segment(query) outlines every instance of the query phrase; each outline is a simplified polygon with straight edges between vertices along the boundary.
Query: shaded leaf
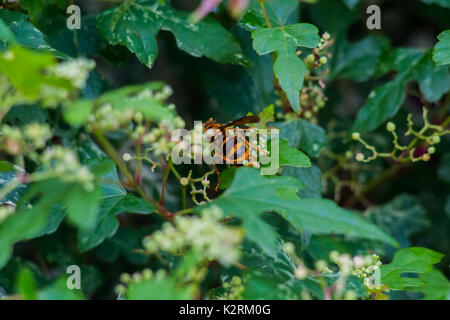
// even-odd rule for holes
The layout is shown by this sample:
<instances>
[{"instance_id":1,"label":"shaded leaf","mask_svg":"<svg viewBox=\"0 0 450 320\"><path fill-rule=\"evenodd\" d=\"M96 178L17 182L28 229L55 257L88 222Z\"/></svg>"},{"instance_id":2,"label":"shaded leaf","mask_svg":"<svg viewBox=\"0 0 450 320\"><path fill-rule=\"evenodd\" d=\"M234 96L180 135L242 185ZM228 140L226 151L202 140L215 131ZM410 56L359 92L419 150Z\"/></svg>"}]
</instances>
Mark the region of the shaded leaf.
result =
<instances>
[{"instance_id":1,"label":"shaded leaf","mask_svg":"<svg viewBox=\"0 0 450 320\"><path fill-rule=\"evenodd\" d=\"M113 45L121 44L127 47L130 51L134 52L140 61L149 67L153 65L158 53L156 37L160 30L169 31L174 34L179 48L196 57L205 56L221 63L230 63L241 64L245 61L241 49L235 38L215 20L208 17L195 24L188 21L189 13L178 11L168 5L156 0L137 0L135 1L127 1L103 12L97 17L97 25L102 35Z\"/></svg>"},{"instance_id":2,"label":"shaded leaf","mask_svg":"<svg viewBox=\"0 0 450 320\"><path fill-rule=\"evenodd\" d=\"M438 36L438 42L434 48L433 53L433 58L434 62L438 65L445 65L450 64L450 30L447 30L443 32Z\"/></svg>"},{"instance_id":3,"label":"shaded leaf","mask_svg":"<svg viewBox=\"0 0 450 320\"><path fill-rule=\"evenodd\" d=\"M402 290L407 287L420 287L426 284L425 282L419 278L405 277L401 274L408 273L423 274L432 271L433 265L439 262L443 256L443 254L437 252L429 249L418 247L411 247L403 249L397 251L394 255L393 261L389 264L383 265L380 266L381 276L381 283L388 286L392 290Z\"/></svg>"}]
</instances>

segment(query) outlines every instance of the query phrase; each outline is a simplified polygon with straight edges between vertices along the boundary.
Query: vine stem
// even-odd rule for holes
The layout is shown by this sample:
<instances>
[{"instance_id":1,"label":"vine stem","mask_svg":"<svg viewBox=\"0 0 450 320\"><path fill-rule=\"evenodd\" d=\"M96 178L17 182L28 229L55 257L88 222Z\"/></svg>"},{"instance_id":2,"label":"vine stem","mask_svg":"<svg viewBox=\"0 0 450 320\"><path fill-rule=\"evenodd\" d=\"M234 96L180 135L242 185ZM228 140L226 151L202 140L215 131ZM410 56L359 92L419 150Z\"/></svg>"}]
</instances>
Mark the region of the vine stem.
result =
<instances>
[{"instance_id":1,"label":"vine stem","mask_svg":"<svg viewBox=\"0 0 450 320\"><path fill-rule=\"evenodd\" d=\"M160 204L163 205L164 205L165 194L168 178L171 171L172 164L172 160L170 158L165 169L164 170L163 181L161 189Z\"/></svg>"},{"instance_id":2,"label":"vine stem","mask_svg":"<svg viewBox=\"0 0 450 320\"><path fill-rule=\"evenodd\" d=\"M170 212L162 205L145 192L145 190L139 185L137 185L133 176L128 169L126 165L118 154L115 149L106 137L98 130L93 133L99 143L104 149L106 153L110 156L119 169L119 171L123 174L127 181L127 185L135 190L148 202L153 205L159 214L166 219L171 222L173 222L173 214Z\"/></svg>"},{"instance_id":3,"label":"vine stem","mask_svg":"<svg viewBox=\"0 0 450 320\"><path fill-rule=\"evenodd\" d=\"M264 15L265 20L267 24L268 28L271 28L272 26L269 18L265 8L264 1L265 0L258 0L261 8Z\"/></svg>"}]
</instances>

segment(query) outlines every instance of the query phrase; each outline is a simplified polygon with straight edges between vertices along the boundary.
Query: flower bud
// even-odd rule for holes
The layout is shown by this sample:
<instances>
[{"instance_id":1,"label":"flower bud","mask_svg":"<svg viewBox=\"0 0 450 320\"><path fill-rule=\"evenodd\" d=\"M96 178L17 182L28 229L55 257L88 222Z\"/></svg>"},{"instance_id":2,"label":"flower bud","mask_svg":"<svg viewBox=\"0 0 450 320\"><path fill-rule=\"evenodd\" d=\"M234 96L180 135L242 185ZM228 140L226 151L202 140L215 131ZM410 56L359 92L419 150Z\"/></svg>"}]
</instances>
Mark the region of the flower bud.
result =
<instances>
[{"instance_id":1,"label":"flower bud","mask_svg":"<svg viewBox=\"0 0 450 320\"><path fill-rule=\"evenodd\" d=\"M131 160L132 160L132 158L131 154L127 153L124 153L122 159L123 157L123 160L127 162Z\"/></svg>"},{"instance_id":2,"label":"flower bud","mask_svg":"<svg viewBox=\"0 0 450 320\"><path fill-rule=\"evenodd\" d=\"M395 131L396 127L396 125L392 122L388 122L386 126L386 129L390 132L391 132Z\"/></svg>"}]
</instances>

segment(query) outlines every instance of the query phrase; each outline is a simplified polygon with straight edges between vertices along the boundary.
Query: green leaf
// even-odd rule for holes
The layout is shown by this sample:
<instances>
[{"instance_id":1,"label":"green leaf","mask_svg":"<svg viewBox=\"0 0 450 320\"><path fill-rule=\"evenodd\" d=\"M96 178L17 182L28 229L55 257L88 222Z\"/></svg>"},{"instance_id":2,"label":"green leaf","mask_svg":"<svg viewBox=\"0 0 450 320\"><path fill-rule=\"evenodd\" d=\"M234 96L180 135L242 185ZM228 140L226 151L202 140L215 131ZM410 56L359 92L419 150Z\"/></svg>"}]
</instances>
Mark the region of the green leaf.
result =
<instances>
[{"instance_id":1,"label":"green leaf","mask_svg":"<svg viewBox=\"0 0 450 320\"><path fill-rule=\"evenodd\" d=\"M195 289L192 285L177 286L173 278L163 277L159 279L146 280L139 282L135 282L130 285L126 293L126 297L130 300L185 300L194 299Z\"/></svg>"},{"instance_id":2,"label":"green leaf","mask_svg":"<svg viewBox=\"0 0 450 320\"><path fill-rule=\"evenodd\" d=\"M290 146L297 149L300 149L305 152L311 157L317 157L320 153L326 142L326 133L324 129L303 119L295 119L287 121L270 123L270 125L280 129L280 138L287 140Z\"/></svg>"},{"instance_id":3,"label":"green leaf","mask_svg":"<svg viewBox=\"0 0 450 320\"><path fill-rule=\"evenodd\" d=\"M435 4L446 8L450 8L450 0L422 0L422 2L429 4Z\"/></svg>"},{"instance_id":4,"label":"green leaf","mask_svg":"<svg viewBox=\"0 0 450 320\"><path fill-rule=\"evenodd\" d=\"M16 185L13 189L3 196L0 200L0 205L9 204L15 205L26 190L26 185L19 183L16 179L20 173L15 166L5 161L1 161L0 164L5 168L0 173L0 191L6 186L12 183Z\"/></svg>"},{"instance_id":5,"label":"green leaf","mask_svg":"<svg viewBox=\"0 0 450 320\"><path fill-rule=\"evenodd\" d=\"M66 206L67 204L68 219L80 229L90 230L94 227L97 218L98 208L98 202L101 197L101 189L97 186L92 190L87 190L81 185L77 185L76 187L72 188L71 192L67 196L65 200Z\"/></svg>"},{"instance_id":6,"label":"green leaf","mask_svg":"<svg viewBox=\"0 0 450 320\"><path fill-rule=\"evenodd\" d=\"M433 58L434 62L438 65L445 65L450 64L450 30L447 30L438 35L438 42L434 48L433 53Z\"/></svg>"},{"instance_id":7,"label":"green leaf","mask_svg":"<svg viewBox=\"0 0 450 320\"><path fill-rule=\"evenodd\" d=\"M78 234L78 246L81 252L84 252L93 248L102 243L105 239L110 238L116 233L119 227L119 223L116 217L118 214L127 212L131 213L148 214L152 212L153 208L149 203L144 200L131 195L116 195L103 199L100 203L99 213L97 219L94 230L84 231L80 230Z\"/></svg>"},{"instance_id":8,"label":"green leaf","mask_svg":"<svg viewBox=\"0 0 450 320\"><path fill-rule=\"evenodd\" d=\"M332 60L333 67L330 76L332 78L342 78L354 81L367 81L375 72L383 51L388 45L388 40L383 37L368 36L357 42L353 43L348 43L342 39L343 44L340 45L335 54L336 58Z\"/></svg>"},{"instance_id":9,"label":"green leaf","mask_svg":"<svg viewBox=\"0 0 450 320\"><path fill-rule=\"evenodd\" d=\"M39 16L43 13L46 8L47 7L51 5L58 5L59 9L63 9L67 6L66 2L68 1L54 0L20 0L19 2L21 7L27 11L32 21L36 21Z\"/></svg>"},{"instance_id":10,"label":"green leaf","mask_svg":"<svg viewBox=\"0 0 450 320\"><path fill-rule=\"evenodd\" d=\"M72 290L68 289L67 282L67 278L63 276L63 277L58 278L55 282L50 285L39 291L38 296L38 300L83 300L84 297L80 290L74 289Z\"/></svg>"},{"instance_id":11,"label":"green leaf","mask_svg":"<svg viewBox=\"0 0 450 320\"><path fill-rule=\"evenodd\" d=\"M418 81L421 92L428 101L434 102L440 99L450 88L450 76L448 68L444 67L437 67L432 64L430 54L421 49L399 48L390 52L383 57L382 61L378 67L377 76L383 75L390 71L398 71L396 78L376 88L370 93L365 105L359 110L356 120L353 125L352 131L367 132L375 129L387 120L393 117L400 109L405 99L405 87L409 80L414 80Z\"/></svg>"},{"instance_id":12,"label":"green leaf","mask_svg":"<svg viewBox=\"0 0 450 320\"><path fill-rule=\"evenodd\" d=\"M173 119L174 114L155 93L166 88L162 82L150 82L140 85L133 85L124 87L116 90L110 91L97 98L91 99L80 99L72 103L66 103L64 110L64 116L66 121L71 124L79 126L87 121L89 116L96 107L108 104L113 108L119 110L133 109L142 113L146 119L156 121L168 120Z\"/></svg>"},{"instance_id":13,"label":"green leaf","mask_svg":"<svg viewBox=\"0 0 450 320\"><path fill-rule=\"evenodd\" d=\"M225 215L232 215L242 219L244 228L249 239L255 242L269 255L275 256L277 235L273 229L261 219L261 213L269 211L276 211L294 227L298 230L305 230L319 234L342 234L354 237L376 240L397 246L396 241L375 226L365 221L357 215L339 207L330 200L322 199L283 199L280 194L294 194L302 186L301 182L290 177L278 176L262 177L257 170L252 168L239 168L231 185L218 199L212 202L221 207Z\"/></svg>"},{"instance_id":14,"label":"green leaf","mask_svg":"<svg viewBox=\"0 0 450 320\"><path fill-rule=\"evenodd\" d=\"M18 204L16 212L6 218L0 225L0 268L4 267L12 252L12 247L14 243L24 239L30 238L42 230L46 223L48 215L52 208L56 203L60 202L63 197L70 193L70 189L71 185L63 183L59 183L55 180L42 181L31 186L26 194L22 197L20 202L25 202L40 193L44 193L44 196L31 208L21 209L21 203Z\"/></svg>"},{"instance_id":15,"label":"green leaf","mask_svg":"<svg viewBox=\"0 0 450 320\"><path fill-rule=\"evenodd\" d=\"M66 98L71 94L76 94L78 90L71 78L55 74L53 70L63 64L58 64L54 56L49 53L32 51L24 47L14 45L7 51L0 55L0 81L3 75L7 76L6 87L14 87L21 96L22 103L28 102L29 103L40 101L46 106L53 106ZM0 90L3 90L3 83L1 83Z\"/></svg>"},{"instance_id":16,"label":"green leaf","mask_svg":"<svg viewBox=\"0 0 450 320\"><path fill-rule=\"evenodd\" d=\"M388 286L392 290L402 290L408 287L420 287L424 285L424 281L419 278L404 277L402 274L407 273L411 273L422 274L430 272L433 268L433 265L439 262L444 255L435 251L429 249L418 247L412 247L399 250L394 254L393 260L390 264L382 265L380 266L381 276L381 283Z\"/></svg>"},{"instance_id":17,"label":"green leaf","mask_svg":"<svg viewBox=\"0 0 450 320\"><path fill-rule=\"evenodd\" d=\"M35 300L37 295L37 287L31 271L27 268L23 268L20 272L18 276L17 283L17 285L19 292L25 300Z\"/></svg>"},{"instance_id":18,"label":"green leaf","mask_svg":"<svg viewBox=\"0 0 450 320\"><path fill-rule=\"evenodd\" d=\"M193 56L198 57L204 56L221 63L243 64L244 60L241 48L235 38L215 20L208 17L195 24L188 21L189 13L175 10L169 5L156 0L128 0L123 3L103 12L98 16L97 25L102 35L113 45L121 44L127 47L130 51L134 52L140 61L149 67L153 65L158 53L156 37L160 30L170 31L175 37L179 48Z\"/></svg>"},{"instance_id":19,"label":"green leaf","mask_svg":"<svg viewBox=\"0 0 450 320\"><path fill-rule=\"evenodd\" d=\"M400 194L386 204L374 208L368 209L365 213L366 218L396 239L402 247L408 247L410 244L410 237L417 233L425 230L430 224L430 222L427 217L427 213L416 197L408 194Z\"/></svg>"},{"instance_id":20,"label":"green leaf","mask_svg":"<svg viewBox=\"0 0 450 320\"><path fill-rule=\"evenodd\" d=\"M429 102L435 102L441 99L443 95L447 93L450 89L450 72L448 66L437 66L432 62L431 51L421 61L416 68L415 73L415 77L419 84L420 91Z\"/></svg>"},{"instance_id":21,"label":"green leaf","mask_svg":"<svg viewBox=\"0 0 450 320\"><path fill-rule=\"evenodd\" d=\"M244 299L300 299L300 294L303 288L311 292L318 298L324 298L319 285L310 279L300 280L294 277L294 272L296 265L292 258L283 251L283 243L279 242L277 245L276 257L272 257L267 255L252 244L245 242L243 246L243 254L242 263L246 265L245 278L245 288Z\"/></svg>"},{"instance_id":22,"label":"green leaf","mask_svg":"<svg viewBox=\"0 0 450 320\"><path fill-rule=\"evenodd\" d=\"M298 179L304 183L305 187L298 192L300 198L322 198L322 186L321 171L319 167L313 164L310 168L301 168L287 167L282 169L282 176L289 176Z\"/></svg>"},{"instance_id":23,"label":"green leaf","mask_svg":"<svg viewBox=\"0 0 450 320\"><path fill-rule=\"evenodd\" d=\"M439 165L437 173L438 176L441 180L450 184L450 152L447 152L442 156L440 165Z\"/></svg>"},{"instance_id":24,"label":"green leaf","mask_svg":"<svg viewBox=\"0 0 450 320\"><path fill-rule=\"evenodd\" d=\"M445 300L449 298L450 292L450 283L444 274L440 270L434 269L427 273L419 275L419 279L425 284L421 287L417 288L408 288L408 291L415 292L419 292L424 293L424 300Z\"/></svg>"},{"instance_id":25,"label":"green leaf","mask_svg":"<svg viewBox=\"0 0 450 320\"><path fill-rule=\"evenodd\" d=\"M2 41L8 43L15 43L16 41L16 39L14 35L10 30L9 28L1 18L0 19L0 41Z\"/></svg>"},{"instance_id":26,"label":"green leaf","mask_svg":"<svg viewBox=\"0 0 450 320\"><path fill-rule=\"evenodd\" d=\"M359 111L351 131L362 132L367 132L375 129L388 119L392 117L397 113L404 101L405 97L404 88L406 81L405 77L398 76L397 78L377 88L371 92L366 103Z\"/></svg>"},{"instance_id":27,"label":"green leaf","mask_svg":"<svg viewBox=\"0 0 450 320\"><path fill-rule=\"evenodd\" d=\"M264 6L270 22L272 26L280 26L294 23L298 21L298 10L299 2L295 0L269 0L264 2ZM248 30L249 31L267 27L265 17L260 4L258 0L251 0L243 16L239 20L239 25Z\"/></svg>"},{"instance_id":28,"label":"green leaf","mask_svg":"<svg viewBox=\"0 0 450 320\"><path fill-rule=\"evenodd\" d=\"M314 48L320 40L318 34L318 29L310 24L301 23L292 25L258 29L252 32L253 43L253 47L260 56L274 52L276 53L276 59L274 63L274 74L278 79L281 87L286 94L291 105L294 111L300 113L300 92L307 69L303 62L296 54L297 47L301 47Z\"/></svg>"},{"instance_id":29,"label":"green leaf","mask_svg":"<svg viewBox=\"0 0 450 320\"><path fill-rule=\"evenodd\" d=\"M301 168L302 167L310 167L311 163L308 157L302 152L296 149L290 147L288 142L284 139L279 139L279 166L289 166ZM269 146L267 150L272 150Z\"/></svg>"},{"instance_id":30,"label":"green leaf","mask_svg":"<svg viewBox=\"0 0 450 320\"><path fill-rule=\"evenodd\" d=\"M50 46L47 42L43 33L35 27L32 23L28 21L27 17L24 13L2 9L0 12L0 19L9 29L6 35L0 31L0 41L6 41L6 43L17 43L27 48L43 52L50 53L56 57L64 59L68 59L68 56ZM2 29L0 25L0 30Z\"/></svg>"},{"instance_id":31,"label":"green leaf","mask_svg":"<svg viewBox=\"0 0 450 320\"><path fill-rule=\"evenodd\" d=\"M359 4L360 0L343 0L344 3L351 9L355 8L358 4Z\"/></svg>"}]
</instances>

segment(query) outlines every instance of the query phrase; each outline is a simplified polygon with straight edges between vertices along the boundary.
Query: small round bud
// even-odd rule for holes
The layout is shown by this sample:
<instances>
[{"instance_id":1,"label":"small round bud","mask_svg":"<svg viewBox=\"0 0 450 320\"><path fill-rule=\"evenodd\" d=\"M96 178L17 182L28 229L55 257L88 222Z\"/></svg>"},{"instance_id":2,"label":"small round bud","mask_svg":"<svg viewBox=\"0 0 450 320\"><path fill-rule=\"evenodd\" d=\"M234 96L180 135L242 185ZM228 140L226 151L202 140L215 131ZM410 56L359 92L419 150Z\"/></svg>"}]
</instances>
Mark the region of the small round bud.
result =
<instances>
[{"instance_id":1,"label":"small round bud","mask_svg":"<svg viewBox=\"0 0 450 320\"><path fill-rule=\"evenodd\" d=\"M146 129L144 129L146 128L142 126L138 126L136 129L136 133L139 135L143 135L144 134Z\"/></svg>"},{"instance_id":2,"label":"small round bud","mask_svg":"<svg viewBox=\"0 0 450 320\"><path fill-rule=\"evenodd\" d=\"M363 161L365 158L363 154L361 153L357 153L355 158L356 158L357 161Z\"/></svg>"},{"instance_id":3,"label":"small round bud","mask_svg":"<svg viewBox=\"0 0 450 320\"><path fill-rule=\"evenodd\" d=\"M336 262L338 261L339 255L340 255L338 251L334 250L330 252L329 256L331 261Z\"/></svg>"},{"instance_id":4,"label":"small round bud","mask_svg":"<svg viewBox=\"0 0 450 320\"><path fill-rule=\"evenodd\" d=\"M345 292L344 297L345 300L354 300L358 297L357 296L356 292L352 290L349 290Z\"/></svg>"},{"instance_id":5,"label":"small round bud","mask_svg":"<svg viewBox=\"0 0 450 320\"><path fill-rule=\"evenodd\" d=\"M309 54L306 58L306 62L310 64L314 62L315 60L315 56L313 54Z\"/></svg>"},{"instance_id":6,"label":"small round bud","mask_svg":"<svg viewBox=\"0 0 450 320\"><path fill-rule=\"evenodd\" d=\"M137 112L134 116L134 120L138 123L140 123L138 124L142 123L143 120L143 116L141 112Z\"/></svg>"},{"instance_id":7,"label":"small round bud","mask_svg":"<svg viewBox=\"0 0 450 320\"><path fill-rule=\"evenodd\" d=\"M349 150L348 149L345 153L345 157L348 159L350 159L353 155L353 153Z\"/></svg>"},{"instance_id":8,"label":"small round bud","mask_svg":"<svg viewBox=\"0 0 450 320\"><path fill-rule=\"evenodd\" d=\"M331 37L331 35L327 32L326 32L322 34L322 39L326 41L328 41Z\"/></svg>"},{"instance_id":9,"label":"small round bud","mask_svg":"<svg viewBox=\"0 0 450 320\"><path fill-rule=\"evenodd\" d=\"M386 129L390 132L391 132L395 131L396 127L396 125L392 122L388 122L386 126Z\"/></svg>"},{"instance_id":10,"label":"small round bud","mask_svg":"<svg viewBox=\"0 0 450 320\"><path fill-rule=\"evenodd\" d=\"M132 276L132 278L135 282L139 282L142 281L142 276L141 274L136 272L136 274L135 272Z\"/></svg>"},{"instance_id":11,"label":"small round bud","mask_svg":"<svg viewBox=\"0 0 450 320\"><path fill-rule=\"evenodd\" d=\"M358 132L353 132L352 135L352 139L355 140L359 140L360 138L360 133Z\"/></svg>"},{"instance_id":12,"label":"small round bud","mask_svg":"<svg viewBox=\"0 0 450 320\"><path fill-rule=\"evenodd\" d=\"M320 272L321 272L328 267L328 265L326 261L324 260L318 260L315 264L316 269Z\"/></svg>"},{"instance_id":13,"label":"small round bud","mask_svg":"<svg viewBox=\"0 0 450 320\"><path fill-rule=\"evenodd\" d=\"M422 160L426 162L430 160L431 159L430 154L427 153L422 155Z\"/></svg>"},{"instance_id":14,"label":"small round bud","mask_svg":"<svg viewBox=\"0 0 450 320\"><path fill-rule=\"evenodd\" d=\"M436 148L434 147L429 147L427 150L429 154L434 154L436 152Z\"/></svg>"},{"instance_id":15,"label":"small round bud","mask_svg":"<svg viewBox=\"0 0 450 320\"><path fill-rule=\"evenodd\" d=\"M283 250L288 254L294 254L295 252L295 248L294 244L290 242L286 242L284 245Z\"/></svg>"},{"instance_id":16,"label":"small round bud","mask_svg":"<svg viewBox=\"0 0 450 320\"><path fill-rule=\"evenodd\" d=\"M328 57L322 56L319 61L322 65L327 63L328 59L326 58Z\"/></svg>"},{"instance_id":17,"label":"small round bud","mask_svg":"<svg viewBox=\"0 0 450 320\"><path fill-rule=\"evenodd\" d=\"M432 138L433 143L438 144L436 143L440 143L441 139L440 136L436 135Z\"/></svg>"},{"instance_id":18,"label":"small round bud","mask_svg":"<svg viewBox=\"0 0 450 320\"><path fill-rule=\"evenodd\" d=\"M132 158L131 154L127 153L124 153L122 159L123 157L123 160L127 162L131 160L132 160Z\"/></svg>"},{"instance_id":19,"label":"small round bud","mask_svg":"<svg viewBox=\"0 0 450 320\"><path fill-rule=\"evenodd\" d=\"M308 275L308 271L306 267L302 266L298 266L295 270L294 273L295 278L302 280L306 278Z\"/></svg>"},{"instance_id":20,"label":"small round bud","mask_svg":"<svg viewBox=\"0 0 450 320\"><path fill-rule=\"evenodd\" d=\"M232 285L237 286L242 284L242 281L240 277L234 276L233 275L231 282Z\"/></svg>"},{"instance_id":21,"label":"small round bud","mask_svg":"<svg viewBox=\"0 0 450 320\"><path fill-rule=\"evenodd\" d=\"M187 186L189 182L189 179L185 177L182 177L180 180L180 184L184 186Z\"/></svg>"},{"instance_id":22,"label":"small round bud","mask_svg":"<svg viewBox=\"0 0 450 320\"><path fill-rule=\"evenodd\" d=\"M126 287L123 285L117 285L115 288L115 290L116 294L121 295L125 294L126 290Z\"/></svg>"},{"instance_id":23,"label":"small round bud","mask_svg":"<svg viewBox=\"0 0 450 320\"><path fill-rule=\"evenodd\" d=\"M308 110L309 111L305 111L304 116L306 119L310 119L312 116L312 112Z\"/></svg>"},{"instance_id":24,"label":"small round bud","mask_svg":"<svg viewBox=\"0 0 450 320\"><path fill-rule=\"evenodd\" d=\"M149 280L151 279L153 275L153 271L150 269L144 269L142 272L143 277L145 280Z\"/></svg>"},{"instance_id":25,"label":"small round bud","mask_svg":"<svg viewBox=\"0 0 450 320\"><path fill-rule=\"evenodd\" d=\"M120 276L120 280L121 282L126 284L130 282L131 281L131 277L128 273L124 273Z\"/></svg>"}]
</instances>

